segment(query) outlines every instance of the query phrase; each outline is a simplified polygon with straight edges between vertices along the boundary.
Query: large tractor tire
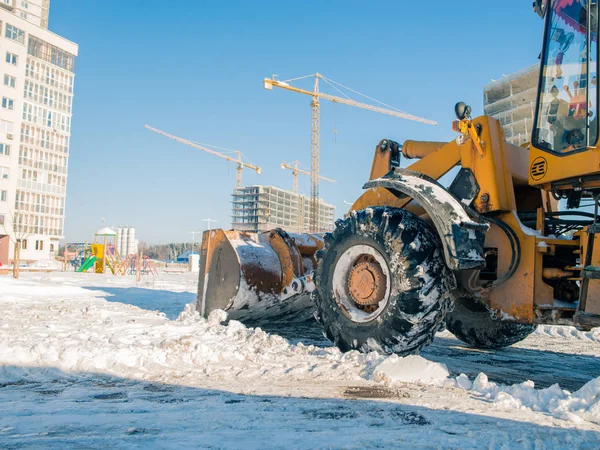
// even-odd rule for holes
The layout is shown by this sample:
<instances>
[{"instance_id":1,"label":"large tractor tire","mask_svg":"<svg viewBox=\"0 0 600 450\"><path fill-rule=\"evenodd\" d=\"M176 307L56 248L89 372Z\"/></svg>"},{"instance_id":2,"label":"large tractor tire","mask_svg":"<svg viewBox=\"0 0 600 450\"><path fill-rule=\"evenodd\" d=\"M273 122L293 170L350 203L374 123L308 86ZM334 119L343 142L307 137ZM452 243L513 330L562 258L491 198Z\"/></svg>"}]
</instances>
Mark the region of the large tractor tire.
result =
<instances>
[{"instance_id":1,"label":"large tractor tire","mask_svg":"<svg viewBox=\"0 0 600 450\"><path fill-rule=\"evenodd\" d=\"M316 287L314 297L317 308L316 317L323 325L325 335L343 351L358 350L363 352L374 351L404 355L414 354L432 341L436 332L443 327L445 316L452 303L451 293L455 285L454 277L445 264L441 242L429 224L412 213L398 209L378 207L352 213L346 220L337 222L335 230L325 236L325 247L318 255L320 260L315 276Z\"/></svg>"},{"instance_id":2,"label":"large tractor tire","mask_svg":"<svg viewBox=\"0 0 600 450\"><path fill-rule=\"evenodd\" d=\"M535 326L531 325L501 321L487 306L470 296L456 298L454 310L448 313L446 320L446 328L460 340L475 348L492 349L498 349L512 345L524 339L535 330Z\"/></svg>"}]
</instances>

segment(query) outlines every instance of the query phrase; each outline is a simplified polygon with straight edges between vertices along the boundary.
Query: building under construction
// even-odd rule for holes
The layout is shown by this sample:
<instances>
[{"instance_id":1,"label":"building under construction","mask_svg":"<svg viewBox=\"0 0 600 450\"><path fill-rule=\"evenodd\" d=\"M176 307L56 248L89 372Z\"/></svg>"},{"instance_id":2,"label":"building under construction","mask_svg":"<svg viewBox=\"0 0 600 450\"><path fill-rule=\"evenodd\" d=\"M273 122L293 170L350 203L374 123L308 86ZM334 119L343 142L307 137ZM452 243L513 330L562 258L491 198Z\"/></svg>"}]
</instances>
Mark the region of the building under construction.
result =
<instances>
[{"instance_id":1,"label":"building under construction","mask_svg":"<svg viewBox=\"0 0 600 450\"><path fill-rule=\"evenodd\" d=\"M232 195L232 228L243 231L258 232L281 228L289 232L309 232L310 216L310 198L293 192L284 190L271 186L254 185L235 189ZM335 217L335 206L324 203L321 199L319 206L319 231L332 231Z\"/></svg>"},{"instance_id":2,"label":"building under construction","mask_svg":"<svg viewBox=\"0 0 600 450\"><path fill-rule=\"evenodd\" d=\"M491 83L484 87L484 113L500 121L507 141L515 145L520 145L530 141L535 111L535 106L539 73L539 63L504 77Z\"/></svg>"}]
</instances>

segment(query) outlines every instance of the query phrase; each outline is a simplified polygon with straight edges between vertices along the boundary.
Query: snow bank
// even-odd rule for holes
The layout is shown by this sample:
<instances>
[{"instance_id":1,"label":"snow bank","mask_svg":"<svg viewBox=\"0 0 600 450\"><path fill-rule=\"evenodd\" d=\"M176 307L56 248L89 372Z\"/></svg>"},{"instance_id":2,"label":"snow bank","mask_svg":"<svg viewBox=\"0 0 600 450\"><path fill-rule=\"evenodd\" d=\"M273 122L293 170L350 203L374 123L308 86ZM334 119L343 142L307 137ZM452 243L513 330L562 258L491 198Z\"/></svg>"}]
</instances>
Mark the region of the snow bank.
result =
<instances>
[{"instance_id":1,"label":"snow bank","mask_svg":"<svg viewBox=\"0 0 600 450\"><path fill-rule=\"evenodd\" d=\"M533 380L508 386L494 383L489 381L486 373L480 373L472 382L464 373L455 378L450 377L446 365L431 361L419 356L409 356L401 358L396 355L391 355L378 365L373 372L372 380L390 385L396 385L400 383L416 383L439 386L454 386L473 393L492 402L496 408L510 410L529 409L536 411L548 413L555 417L577 423L584 421L600 424L600 377L590 381L580 389L572 394L568 391L561 389L559 385L555 384L545 389L536 389Z\"/></svg>"},{"instance_id":2,"label":"snow bank","mask_svg":"<svg viewBox=\"0 0 600 450\"><path fill-rule=\"evenodd\" d=\"M73 286L50 285L28 281L3 278L0 282L0 365L24 367L52 367L68 372L87 372L102 373L129 378L180 384L197 384L200 380L215 379L234 380L259 379L263 381L287 381L299 379L324 380L364 380L369 378L374 368L383 359L379 354L342 353L336 348L321 349L313 346L293 345L280 336L267 334L259 328L248 328L233 319L226 325L220 324L228 317L224 311L214 311L207 320L201 318L192 305L188 305L176 321L166 319L164 314L114 302L109 302L96 296L104 294Z\"/></svg>"},{"instance_id":3,"label":"snow bank","mask_svg":"<svg viewBox=\"0 0 600 450\"><path fill-rule=\"evenodd\" d=\"M534 332L539 335L563 338L584 340L587 341L600 342L600 328L595 328L588 332L579 331L575 327L571 326L540 325L539 325Z\"/></svg>"},{"instance_id":4,"label":"snow bank","mask_svg":"<svg viewBox=\"0 0 600 450\"><path fill-rule=\"evenodd\" d=\"M509 386L499 385L489 381L486 374L480 373L471 384L466 376L462 374L456 378L457 386L477 394L482 397L491 401L497 408L510 410L529 409L536 411L548 413L555 417L577 423L585 421L600 424L600 377L590 381L580 389L572 394L568 391L561 389L558 383L544 389L536 389L533 380Z\"/></svg>"}]
</instances>

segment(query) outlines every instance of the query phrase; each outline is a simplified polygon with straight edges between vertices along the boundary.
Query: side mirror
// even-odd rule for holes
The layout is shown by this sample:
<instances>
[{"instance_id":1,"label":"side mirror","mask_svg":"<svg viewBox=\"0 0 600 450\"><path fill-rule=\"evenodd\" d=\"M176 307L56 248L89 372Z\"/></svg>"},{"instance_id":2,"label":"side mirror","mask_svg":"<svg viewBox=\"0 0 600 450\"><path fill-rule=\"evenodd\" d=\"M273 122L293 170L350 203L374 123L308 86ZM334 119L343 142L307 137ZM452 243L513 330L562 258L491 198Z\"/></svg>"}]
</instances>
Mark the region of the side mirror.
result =
<instances>
[{"instance_id":1,"label":"side mirror","mask_svg":"<svg viewBox=\"0 0 600 450\"><path fill-rule=\"evenodd\" d=\"M533 5L534 12L537 13L539 17L543 19L545 17L547 6L547 1L549 0L534 0Z\"/></svg>"},{"instance_id":2,"label":"side mirror","mask_svg":"<svg viewBox=\"0 0 600 450\"><path fill-rule=\"evenodd\" d=\"M458 102L455 106L455 112L457 119L461 121L465 119L469 119L471 114L471 106L467 105L463 102Z\"/></svg>"}]
</instances>

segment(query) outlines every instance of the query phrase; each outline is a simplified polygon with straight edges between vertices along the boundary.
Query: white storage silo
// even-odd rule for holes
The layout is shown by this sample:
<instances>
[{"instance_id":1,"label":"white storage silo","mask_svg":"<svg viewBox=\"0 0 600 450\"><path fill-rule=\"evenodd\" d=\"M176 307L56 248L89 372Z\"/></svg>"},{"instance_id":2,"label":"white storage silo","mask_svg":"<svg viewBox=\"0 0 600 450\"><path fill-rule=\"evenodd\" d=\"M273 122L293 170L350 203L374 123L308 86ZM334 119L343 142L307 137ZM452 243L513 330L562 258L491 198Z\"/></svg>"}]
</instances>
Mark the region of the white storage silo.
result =
<instances>
[{"instance_id":1,"label":"white storage silo","mask_svg":"<svg viewBox=\"0 0 600 450\"><path fill-rule=\"evenodd\" d=\"M127 248L128 254L129 255L138 253L137 252L135 246L136 248L135 242L136 244L135 233L135 228L131 226L128 230Z\"/></svg>"},{"instance_id":2,"label":"white storage silo","mask_svg":"<svg viewBox=\"0 0 600 450\"><path fill-rule=\"evenodd\" d=\"M130 254L128 251L128 244L127 246L128 239L129 229L123 226L122 231L122 256L126 257Z\"/></svg>"},{"instance_id":3,"label":"white storage silo","mask_svg":"<svg viewBox=\"0 0 600 450\"><path fill-rule=\"evenodd\" d=\"M119 255L123 255L122 250L122 228L117 228L116 231L116 242L115 244L117 252L118 250Z\"/></svg>"}]
</instances>

